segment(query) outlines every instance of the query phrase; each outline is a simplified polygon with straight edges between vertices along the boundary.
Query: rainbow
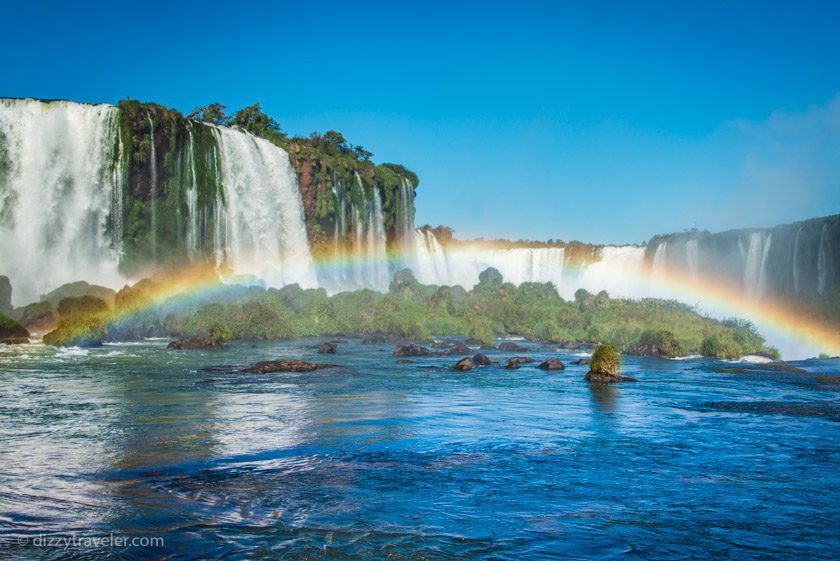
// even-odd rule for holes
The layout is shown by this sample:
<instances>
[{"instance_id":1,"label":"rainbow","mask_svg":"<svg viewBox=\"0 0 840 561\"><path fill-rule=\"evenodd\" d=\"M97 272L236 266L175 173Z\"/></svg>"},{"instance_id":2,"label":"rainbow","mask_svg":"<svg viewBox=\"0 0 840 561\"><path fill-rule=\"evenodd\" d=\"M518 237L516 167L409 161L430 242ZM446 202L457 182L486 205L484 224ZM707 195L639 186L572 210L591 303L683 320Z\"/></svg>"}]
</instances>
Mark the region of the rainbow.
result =
<instances>
[{"instance_id":1,"label":"rainbow","mask_svg":"<svg viewBox=\"0 0 840 561\"><path fill-rule=\"evenodd\" d=\"M697 306L698 311L720 319L730 317L750 320L770 343L779 346L784 356L798 358L825 353L835 356L840 355L840 329L813 317L787 303L772 298L750 299L739 288L709 277L698 278L674 268L654 271L646 266L626 280L644 287L644 291L652 297L672 299ZM153 276L155 287L139 305L126 307L117 312L117 318L129 317L148 308L159 306L165 302L167 306L187 306L199 301L212 301L215 295L220 297L233 284L239 284L242 280L228 274L224 274L209 265L168 271ZM323 255L315 259L316 274L326 276L355 263L370 263L367 254L348 252L342 255ZM392 250L387 255L388 263L395 266L406 262L408 253ZM565 266L580 273L586 267L585 263L567 262Z\"/></svg>"}]
</instances>

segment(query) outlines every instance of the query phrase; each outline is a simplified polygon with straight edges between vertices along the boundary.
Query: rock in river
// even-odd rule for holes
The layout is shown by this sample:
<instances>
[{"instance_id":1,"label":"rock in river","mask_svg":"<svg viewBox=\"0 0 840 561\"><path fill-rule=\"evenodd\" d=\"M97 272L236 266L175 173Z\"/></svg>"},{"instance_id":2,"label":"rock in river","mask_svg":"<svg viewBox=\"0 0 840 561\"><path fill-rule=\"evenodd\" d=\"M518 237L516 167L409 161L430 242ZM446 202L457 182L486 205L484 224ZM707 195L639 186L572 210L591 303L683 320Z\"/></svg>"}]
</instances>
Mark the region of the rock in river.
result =
<instances>
[{"instance_id":1,"label":"rock in river","mask_svg":"<svg viewBox=\"0 0 840 561\"><path fill-rule=\"evenodd\" d=\"M317 346L318 354L335 354L337 350L337 346L335 344L328 342L324 342Z\"/></svg>"},{"instance_id":2,"label":"rock in river","mask_svg":"<svg viewBox=\"0 0 840 561\"><path fill-rule=\"evenodd\" d=\"M280 359L282 360L263 361L242 370L242 372L253 373L295 372L310 372L316 370L331 368L336 368L337 365L328 364L310 363L298 360L294 360Z\"/></svg>"},{"instance_id":3,"label":"rock in river","mask_svg":"<svg viewBox=\"0 0 840 561\"><path fill-rule=\"evenodd\" d=\"M180 350L207 349L219 349L223 348L222 342L217 339L209 338L196 338L192 339L188 339L172 341L167 345L167 349Z\"/></svg>"},{"instance_id":4,"label":"rock in river","mask_svg":"<svg viewBox=\"0 0 840 561\"><path fill-rule=\"evenodd\" d=\"M513 357L509 358L505 368L510 369L517 369L523 364L533 362L536 360L528 357Z\"/></svg>"},{"instance_id":5,"label":"rock in river","mask_svg":"<svg viewBox=\"0 0 840 561\"><path fill-rule=\"evenodd\" d=\"M556 371L565 369L565 365L558 359L554 358L550 358L541 363L537 368L544 370Z\"/></svg>"},{"instance_id":6,"label":"rock in river","mask_svg":"<svg viewBox=\"0 0 840 561\"><path fill-rule=\"evenodd\" d=\"M495 359L493 359L482 353L477 353L472 358L472 362L477 365L482 366L486 366L499 362Z\"/></svg>"},{"instance_id":7,"label":"rock in river","mask_svg":"<svg viewBox=\"0 0 840 561\"><path fill-rule=\"evenodd\" d=\"M401 357L414 356L429 356L435 353L429 349L415 344L408 344L404 345L400 345L395 348L393 355Z\"/></svg>"},{"instance_id":8,"label":"rock in river","mask_svg":"<svg viewBox=\"0 0 840 561\"><path fill-rule=\"evenodd\" d=\"M458 361L454 367L455 370L460 371L466 371L474 369L476 367L474 363L471 358L465 357Z\"/></svg>"}]
</instances>

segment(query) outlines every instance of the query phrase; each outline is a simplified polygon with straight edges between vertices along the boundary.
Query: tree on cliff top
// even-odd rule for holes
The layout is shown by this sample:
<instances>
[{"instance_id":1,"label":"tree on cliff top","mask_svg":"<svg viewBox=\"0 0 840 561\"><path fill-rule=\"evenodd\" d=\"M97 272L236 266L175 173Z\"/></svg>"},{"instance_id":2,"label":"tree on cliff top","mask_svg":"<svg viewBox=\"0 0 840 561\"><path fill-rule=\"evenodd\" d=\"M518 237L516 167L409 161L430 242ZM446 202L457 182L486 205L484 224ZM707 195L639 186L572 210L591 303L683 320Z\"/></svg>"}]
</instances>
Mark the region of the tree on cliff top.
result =
<instances>
[{"instance_id":1,"label":"tree on cliff top","mask_svg":"<svg viewBox=\"0 0 840 561\"><path fill-rule=\"evenodd\" d=\"M267 139L277 144L281 144L286 139L286 135L277 122L262 111L259 102L242 109L236 113L230 123L231 126L238 127L257 136Z\"/></svg>"},{"instance_id":2,"label":"tree on cliff top","mask_svg":"<svg viewBox=\"0 0 840 561\"><path fill-rule=\"evenodd\" d=\"M212 103L207 106L196 108L187 116L188 119L192 119L209 123L216 125L228 125L232 119L225 113L226 106L218 103Z\"/></svg>"}]
</instances>

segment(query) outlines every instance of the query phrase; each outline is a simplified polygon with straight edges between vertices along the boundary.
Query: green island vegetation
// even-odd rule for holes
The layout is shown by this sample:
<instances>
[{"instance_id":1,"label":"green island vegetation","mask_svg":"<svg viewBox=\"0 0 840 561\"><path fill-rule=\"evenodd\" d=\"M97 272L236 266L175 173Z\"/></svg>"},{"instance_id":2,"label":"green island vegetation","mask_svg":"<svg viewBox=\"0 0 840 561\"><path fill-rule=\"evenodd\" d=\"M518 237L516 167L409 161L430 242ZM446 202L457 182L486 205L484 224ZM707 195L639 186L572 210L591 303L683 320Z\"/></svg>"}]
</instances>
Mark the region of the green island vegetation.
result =
<instances>
[{"instance_id":1,"label":"green island vegetation","mask_svg":"<svg viewBox=\"0 0 840 561\"><path fill-rule=\"evenodd\" d=\"M59 327L44 338L50 344L93 344L102 340L128 340L154 336L221 340L273 340L318 336L385 336L394 340L428 341L435 336L464 336L479 344L493 344L499 336L519 336L562 346L607 343L624 352L665 358L696 353L719 358L732 358L759 353L778 359L778 351L764 346L764 341L749 322L738 320L719 321L704 317L683 303L656 299L634 301L610 298L606 291L595 294L579 289L571 301L561 298L551 283L526 283L518 286L505 282L498 270L490 268L481 273L480 282L469 292L461 287L421 285L409 270L397 271L386 294L365 290L328 295L324 289L303 289L294 284L279 289L219 284L215 290L202 292L202 296L182 296L159 301L154 298L160 287L157 281L146 279L117 292L113 309L96 297L65 297L58 306Z\"/></svg>"}]
</instances>

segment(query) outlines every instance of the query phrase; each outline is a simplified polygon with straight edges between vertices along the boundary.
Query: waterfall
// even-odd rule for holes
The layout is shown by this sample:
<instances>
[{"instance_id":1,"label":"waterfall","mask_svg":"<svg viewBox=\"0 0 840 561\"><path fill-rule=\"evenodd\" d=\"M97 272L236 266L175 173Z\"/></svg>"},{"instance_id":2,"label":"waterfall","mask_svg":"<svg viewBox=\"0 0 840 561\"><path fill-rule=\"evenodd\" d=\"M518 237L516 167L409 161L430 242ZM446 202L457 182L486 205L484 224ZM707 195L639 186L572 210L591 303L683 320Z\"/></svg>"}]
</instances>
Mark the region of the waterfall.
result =
<instances>
[{"instance_id":1,"label":"waterfall","mask_svg":"<svg viewBox=\"0 0 840 561\"><path fill-rule=\"evenodd\" d=\"M606 290L612 297L635 297L650 296L645 291L644 263L646 248L633 246L605 246L598 251L599 260L585 267L578 284L591 292ZM572 287L568 287L564 292L568 293Z\"/></svg>"},{"instance_id":2,"label":"waterfall","mask_svg":"<svg viewBox=\"0 0 840 561\"><path fill-rule=\"evenodd\" d=\"M460 285L468 289L478 283L479 274L490 266L498 269L506 280L515 284L526 282L551 282L558 284L562 282L565 256L565 249L561 247L548 247L528 248L524 247L498 248L479 246L459 247L455 249L443 248L431 231L419 230L415 233L413 255L409 261L416 277L422 282L430 284Z\"/></svg>"},{"instance_id":3,"label":"waterfall","mask_svg":"<svg viewBox=\"0 0 840 561\"><path fill-rule=\"evenodd\" d=\"M686 257L686 262L688 270L694 280L698 279L700 273L699 262L699 242L695 239L688 240L685 245Z\"/></svg>"},{"instance_id":4,"label":"waterfall","mask_svg":"<svg viewBox=\"0 0 840 561\"><path fill-rule=\"evenodd\" d=\"M793 250L792 267L793 289L794 294L799 294L800 290L800 280L799 257L799 249L800 239L802 231L802 227L798 228L794 239Z\"/></svg>"},{"instance_id":5,"label":"waterfall","mask_svg":"<svg viewBox=\"0 0 840 561\"><path fill-rule=\"evenodd\" d=\"M217 255L223 258L219 261L237 274L252 275L272 286L297 283L305 287L317 286L312 258L309 249L297 179L286 152L268 141L243 132L221 127L215 127L221 154L222 183L225 209L224 220L217 220Z\"/></svg>"},{"instance_id":6,"label":"waterfall","mask_svg":"<svg viewBox=\"0 0 840 561\"><path fill-rule=\"evenodd\" d=\"M399 197L398 229L400 240L405 258L408 259L410 253L414 246L414 190L412 185L409 180L405 178L401 178Z\"/></svg>"},{"instance_id":7,"label":"waterfall","mask_svg":"<svg viewBox=\"0 0 840 561\"><path fill-rule=\"evenodd\" d=\"M769 249L769 244L763 232L754 232L749 234L747 243L747 247L744 258L744 264L743 283L745 292L749 297L756 298L761 296L763 291L762 283L763 279L763 270L766 265L767 253Z\"/></svg>"},{"instance_id":8,"label":"waterfall","mask_svg":"<svg viewBox=\"0 0 840 561\"><path fill-rule=\"evenodd\" d=\"M157 258L157 175L157 162L154 132L154 124L150 113L147 112L147 116L150 130L150 162L149 166L150 178L150 197L149 201L151 216L150 225L151 237L150 235L151 245L151 250L153 258Z\"/></svg>"},{"instance_id":9,"label":"waterfall","mask_svg":"<svg viewBox=\"0 0 840 561\"><path fill-rule=\"evenodd\" d=\"M390 279L387 256L387 242L381 198L378 187L373 187L373 201L369 203L370 211L368 238L368 258L371 265L371 284L372 288L386 289Z\"/></svg>"},{"instance_id":10,"label":"waterfall","mask_svg":"<svg viewBox=\"0 0 840 561\"><path fill-rule=\"evenodd\" d=\"M193 125L190 121L187 125L188 135L188 139L186 157L186 166L188 178L188 182L186 194L187 211L186 232L186 246L187 254L191 261L195 262L198 258L199 254L198 241L198 191L195 156L195 143L193 129Z\"/></svg>"},{"instance_id":11,"label":"waterfall","mask_svg":"<svg viewBox=\"0 0 840 561\"><path fill-rule=\"evenodd\" d=\"M333 234L333 265L319 275L319 283L331 292L366 288L381 291L387 290L390 280L390 274L387 249L387 239L381 194L375 185L368 196L362 179L358 173L354 173L353 181L349 189L336 177L332 177L332 189L336 207L336 211Z\"/></svg>"},{"instance_id":12,"label":"waterfall","mask_svg":"<svg viewBox=\"0 0 840 561\"><path fill-rule=\"evenodd\" d=\"M455 284L451 280L444 250L434 235L430 231L417 229L414 235L414 247L411 268L419 282L424 284L451 285Z\"/></svg>"},{"instance_id":13,"label":"waterfall","mask_svg":"<svg viewBox=\"0 0 840 561\"><path fill-rule=\"evenodd\" d=\"M425 284L460 285L469 289L477 284L480 273L489 267L498 269L506 281L518 285L526 282L553 283L562 297L571 299L577 289L582 288L595 292L606 289L612 296L635 297L646 295L644 291L644 261L646 249L638 246L603 247L598 250L596 260L588 264L576 265L566 262L565 247L522 247L500 248L468 244L451 247L442 246L431 231L419 230L414 235L415 244L412 268L418 280Z\"/></svg>"},{"instance_id":14,"label":"waterfall","mask_svg":"<svg viewBox=\"0 0 840 561\"><path fill-rule=\"evenodd\" d=\"M82 279L96 283L118 285L122 280L118 272L119 246L110 242L109 223L116 233L121 230L122 202L112 194L122 191L123 172L118 168L117 141L118 110L111 106L25 100L0 99L0 269L0 273L9 276L14 287L15 305L26 304L62 284Z\"/></svg>"},{"instance_id":15,"label":"waterfall","mask_svg":"<svg viewBox=\"0 0 840 561\"><path fill-rule=\"evenodd\" d=\"M828 224L823 224L821 230L817 256L817 293L821 295L826 293L829 283L830 264L829 261L830 252L829 247Z\"/></svg>"},{"instance_id":16,"label":"waterfall","mask_svg":"<svg viewBox=\"0 0 840 561\"><path fill-rule=\"evenodd\" d=\"M661 242L656 248L653 259L652 268L654 274L657 274L666 272L667 266L667 242Z\"/></svg>"},{"instance_id":17,"label":"waterfall","mask_svg":"<svg viewBox=\"0 0 840 561\"><path fill-rule=\"evenodd\" d=\"M764 296L767 291L767 264L770 251L772 245L773 233L768 234L764 242L758 280L758 296Z\"/></svg>"}]
</instances>

